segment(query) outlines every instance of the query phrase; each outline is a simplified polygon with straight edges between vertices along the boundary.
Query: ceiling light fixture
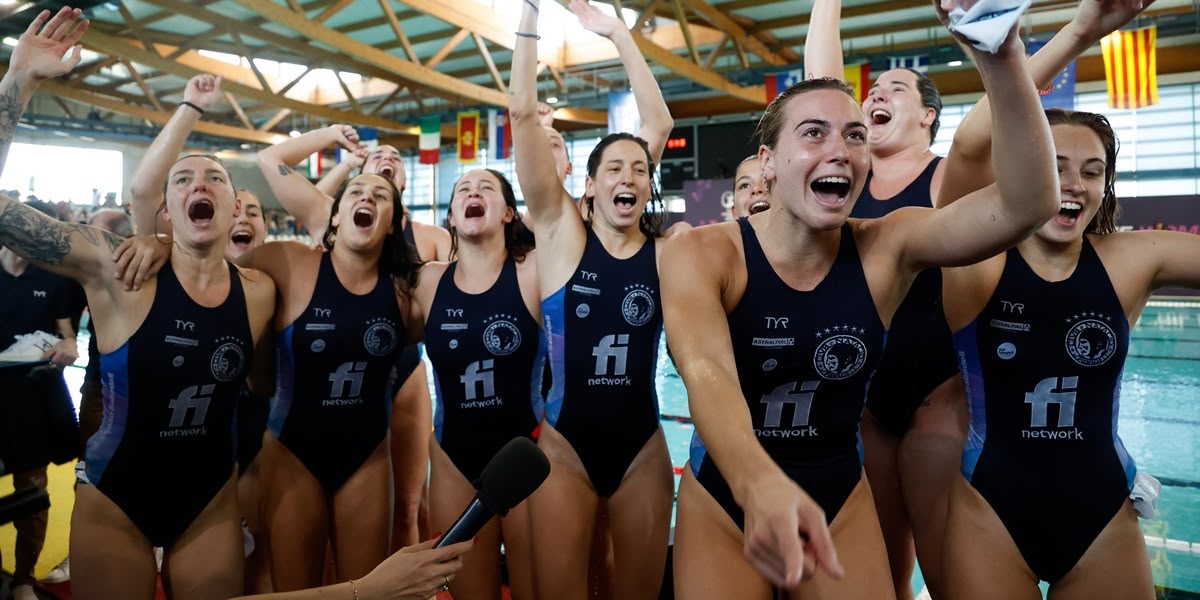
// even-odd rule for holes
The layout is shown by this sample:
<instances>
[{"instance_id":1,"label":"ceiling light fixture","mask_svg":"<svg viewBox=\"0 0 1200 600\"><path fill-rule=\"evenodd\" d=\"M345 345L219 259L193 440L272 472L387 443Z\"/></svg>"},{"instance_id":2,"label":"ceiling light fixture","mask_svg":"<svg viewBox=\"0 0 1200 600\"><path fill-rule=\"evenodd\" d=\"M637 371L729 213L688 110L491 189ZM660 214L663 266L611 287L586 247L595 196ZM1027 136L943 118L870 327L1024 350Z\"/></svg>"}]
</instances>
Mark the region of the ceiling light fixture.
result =
<instances>
[{"instance_id":1,"label":"ceiling light fixture","mask_svg":"<svg viewBox=\"0 0 1200 600\"><path fill-rule=\"evenodd\" d=\"M952 67L959 67L963 65L963 61L959 60L952 60L947 63L947 66Z\"/></svg>"}]
</instances>

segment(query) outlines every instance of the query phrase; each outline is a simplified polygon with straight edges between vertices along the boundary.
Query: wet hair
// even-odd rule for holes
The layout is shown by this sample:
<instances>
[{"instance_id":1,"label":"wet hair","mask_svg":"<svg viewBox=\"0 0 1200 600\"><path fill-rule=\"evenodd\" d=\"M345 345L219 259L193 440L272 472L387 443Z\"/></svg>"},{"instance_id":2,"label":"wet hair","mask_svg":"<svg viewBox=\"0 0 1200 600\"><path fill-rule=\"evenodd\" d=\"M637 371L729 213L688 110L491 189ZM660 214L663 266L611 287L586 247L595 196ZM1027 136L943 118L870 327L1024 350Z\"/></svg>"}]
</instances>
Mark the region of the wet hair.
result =
<instances>
[{"instance_id":1,"label":"wet hair","mask_svg":"<svg viewBox=\"0 0 1200 600\"><path fill-rule=\"evenodd\" d=\"M925 74L910 68L904 68L915 75L917 83L917 89L921 97L922 105L935 111L935 117L930 127L929 136L931 145L933 144L940 125L940 116L943 106L939 91L935 83Z\"/></svg>"},{"instance_id":2,"label":"wet hair","mask_svg":"<svg viewBox=\"0 0 1200 600\"><path fill-rule=\"evenodd\" d=\"M632 134L622 132L609 134L601 139L589 156L587 163L587 176L595 179L605 150L616 142L625 140L637 143L645 153L650 177L650 188L651 196L639 221L639 229L646 237L655 238L662 236L663 211L665 210L661 191L655 179L656 171L656 165L651 157L651 153L647 141ZM586 196L583 200L587 208L587 222L590 227L594 211L594 196Z\"/></svg>"},{"instance_id":3,"label":"wet hair","mask_svg":"<svg viewBox=\"0 0 1200 600\"><path fill-rule=\"evenodd\" d=\"M773 99L764 111L754 132L754 139L772 149L776 148L784 123L784 106L788 101L797 96L808 92L820 90L833 90L843 92L858 104L853 88L840 80L828 77L823 77L803 80L787 88ZM764 184L769 191L773 186L773 181L765 181Z\"/></svg>"},{"instance_id":4,"label":"wet hair","mask_svg":"<svg viewBox=\"0 0 1200 600\"><path fill-rule=\"evenodd\" d=\"M841 91L857 102L853 89L841 80L828 77L822 77L803 80L789 87L775 97L764 111L754 132L754 138L759 140L761 144L773 149L776 147L784 122L784 105L794 97L808 92L820 90L832 90Z\"/></svg>"},{"instance_id":5,"label":"wet hair","mask_svg":"<svg viewBox=\"0 0 1200 600\"><path fill-rule=\"evenodd\" d=\"M204 158L212 161L216 163L224 170L227 177L227 182L234 191L236 196L237 188L234 186L232 176L227 166L215 155L194 153L182 156L172 163L171 168L182 161L191 158ZM168 187L170 179L168 170L168 176L164 179L163 190L164 198Z\"/></svg>"},{"instance_id":6,"label":"wet hair","mask_svg":"<svg viewBox=\"0 0 1200 600\"><path fill-rule=\"evenodd\" d=\"M58 211L53 205L48 202L35 198L26 201L25 205L55 220L60 220Z\"/></svg>"},{"instance_id":7,"label":"wet hair","mask_svg":"<svg viewBox=\"0 0 1200 600\"><path fill-rule=\"evenodd\" d=\"M385 177L374 175L386 181L391 192L394 206L391 224L392 232L385 237L379 263L380 269L391 276L398 290L406 294L416 287L420 267L423 264L414 245L408 242L404 237L403 228L404 211L399 209L401 205L401 193L393 181ZM341 200L348 186L363 175L342 182L335 195L331 209L329 221L322 239L322 245L331 252L336 242L337 227L333 223L333 217L338 214Z\"/></svg>"},{"instance_id":8,"label":"wet hair","mask_svg":"<svg viewBox=\"0 0 1200 600\"><path fill-rule=\"evenodd\" d=\"M1120 211L1115 190L1117 156L1119 152L1120 144L1107 118L1101 114L1052 108L1045 111L1049 125L1070 125L1086 127L1097 135L1104 149L1105 159L1104 191L1100 208L1087 227L1086 233L1099 234L1108 234L1116 231Z\"/></svg>"},{"instance_id":9,"label":"wet hair","mask_svg":"<svg viewBox=\"0 0 1200 600\"><path fill-rule=\"evenodd\" d=\"M507 207L513 210L513 219L504 225L504 238L506 250L517 262L521 262L534 247L533 236L525 224L518 208L514 190L511 184L503 174L493 169L481 169L491 174L498 180L503 198ZM451 211L447 210L447 229L451 232L452 240L450 255L452 259L457 257L458 245L458 235L455 227L449 225ZM451 190L457 188L461 177L455 183Z\"/></svg>"}]
</instances>

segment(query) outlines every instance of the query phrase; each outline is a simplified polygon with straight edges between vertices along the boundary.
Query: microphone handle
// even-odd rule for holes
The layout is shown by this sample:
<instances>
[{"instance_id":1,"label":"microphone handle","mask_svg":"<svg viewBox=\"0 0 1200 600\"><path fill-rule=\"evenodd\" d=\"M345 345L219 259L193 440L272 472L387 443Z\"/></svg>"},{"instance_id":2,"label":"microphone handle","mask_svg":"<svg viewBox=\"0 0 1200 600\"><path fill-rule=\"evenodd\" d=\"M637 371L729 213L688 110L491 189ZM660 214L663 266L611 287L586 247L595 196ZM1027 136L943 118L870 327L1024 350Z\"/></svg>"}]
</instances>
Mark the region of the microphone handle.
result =
<instances>
[{"instance_id":1,"label":"microphone handle","mask_svg":"<svg viewBox=\"0 0 1200 600\"><path fill-rule=\"evenodd\" d=\"M473 539L495 514L476 496L456 521L436 543L435 548L439 548L448 545Z\"/></svg>"}]
</instances>

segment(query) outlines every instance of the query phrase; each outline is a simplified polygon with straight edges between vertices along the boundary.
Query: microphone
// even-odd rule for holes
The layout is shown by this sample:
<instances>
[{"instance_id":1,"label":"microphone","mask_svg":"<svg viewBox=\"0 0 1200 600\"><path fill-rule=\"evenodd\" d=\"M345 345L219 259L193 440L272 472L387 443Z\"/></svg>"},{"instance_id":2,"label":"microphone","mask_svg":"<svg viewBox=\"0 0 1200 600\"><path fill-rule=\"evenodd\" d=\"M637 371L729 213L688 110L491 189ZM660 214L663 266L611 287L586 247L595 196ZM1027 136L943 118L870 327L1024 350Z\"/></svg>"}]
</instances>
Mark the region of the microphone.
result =
<instances>
[{"instance_id":1,"label":"microphone","mask_svg":"<svg viewBox=\"0 0 1200 600\"><path fill-rule=\"evenodd\" d=\"M544 453L527 437L515 437L499 450L483 469L476 484L477 494L461 515L434 546L439 547L473 539L492 517L498 514L502 516L534 492L549 475L550 465Z\"/></svg>"}]
</instances>

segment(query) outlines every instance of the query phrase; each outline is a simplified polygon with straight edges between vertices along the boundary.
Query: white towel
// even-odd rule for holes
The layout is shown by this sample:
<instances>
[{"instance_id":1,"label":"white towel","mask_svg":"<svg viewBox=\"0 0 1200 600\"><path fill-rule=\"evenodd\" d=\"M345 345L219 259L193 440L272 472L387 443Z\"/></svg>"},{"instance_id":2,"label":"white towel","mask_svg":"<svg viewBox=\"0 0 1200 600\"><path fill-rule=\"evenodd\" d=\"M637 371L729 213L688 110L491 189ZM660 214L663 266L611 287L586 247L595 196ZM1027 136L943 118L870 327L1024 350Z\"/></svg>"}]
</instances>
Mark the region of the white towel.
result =
<instances>
[{"instance_id":1,"label":"white towel","mask_svg":"<svg viewBox=\"0 0 1200 600\"><path fill-rule=\"evenodd\" d=\"M1004 41L1013 26L1031 4L1031 0L981 0L968 9L957 7L948 13L950 21L949 30L963 35L975 48L994 54Z\"/></svg>"},{"instance_id":2,"label":"white towel","mask_svg":"<svg viewBox=\"0 0 1200 600\"><path fill-rule=\"evenodd\" d=\"M1135 512L1143 519L1154 519L1157 501L1161 488L1161 484L1157 479L1150 475L1139 471L1135 476L1133 488L1130 494Z\"/></svg>"}]
</instances>

